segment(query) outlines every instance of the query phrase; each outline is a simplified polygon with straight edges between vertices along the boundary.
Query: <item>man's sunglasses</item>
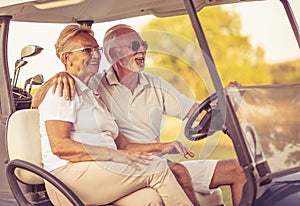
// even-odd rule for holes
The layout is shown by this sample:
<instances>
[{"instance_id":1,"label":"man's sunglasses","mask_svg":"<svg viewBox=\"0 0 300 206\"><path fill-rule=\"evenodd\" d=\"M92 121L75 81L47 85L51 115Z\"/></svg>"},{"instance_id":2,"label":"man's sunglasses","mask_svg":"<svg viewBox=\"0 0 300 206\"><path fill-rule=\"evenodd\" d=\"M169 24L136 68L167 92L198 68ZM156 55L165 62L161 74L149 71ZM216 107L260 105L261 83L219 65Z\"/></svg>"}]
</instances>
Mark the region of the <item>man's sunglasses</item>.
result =
<instances>
[{"instance_id":1,"label":"man's sunglasses","mask_svg":"<svg viewBox=\"0 0 300 206\"><path fill-rule=\"evenodd\" d=\"M135 51L139 50L140 46L142 46L147 50L148 49L148 45L147 41L140 41L142 42L137 41L133 41L132 44L132 50Z\"/></svg>"},{"instance_id":2,"label":"man's sunglasses","mask_svg":"<svg viewBox=\"0 0 300 206\"><path fill-rule=\"evenodd\" d=\"M142 46L147 50L148 49L148 45L147 41L140 41L142 42L137 41L133 41L131 45L131 49L134 51L138 51L141 45ZM117 46L120 47L129 47L130 49L130 46Z\"/></svg>"},{"instance_id":3,"label":"man's sunglasses","mask_svg":"<svg viewBox=\"0 0 300 206\"><path fill-rule=\"evenodd\" d=\"M66 53L71 53L75 52L80 51L86 54L90 55L96 51L97 53L101 54L103 50L103 48L101 47L94 47L96 48L90 47L82 47L84 48L80 48L69 51Z\"/></svg>"}]
</instances>

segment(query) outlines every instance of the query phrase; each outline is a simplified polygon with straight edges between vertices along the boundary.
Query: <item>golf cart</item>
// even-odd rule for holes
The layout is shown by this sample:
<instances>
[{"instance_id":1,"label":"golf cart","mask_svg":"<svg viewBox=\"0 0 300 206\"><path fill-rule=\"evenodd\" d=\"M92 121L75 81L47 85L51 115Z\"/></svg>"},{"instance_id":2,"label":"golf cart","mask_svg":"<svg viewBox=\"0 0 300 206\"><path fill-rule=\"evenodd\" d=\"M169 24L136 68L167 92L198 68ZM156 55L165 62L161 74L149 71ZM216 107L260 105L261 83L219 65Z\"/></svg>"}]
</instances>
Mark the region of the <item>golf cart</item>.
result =
<instances>
[{"instance_id":1,"label":"golf cart","mask_svg":"<svg viewBox=\"0 0 300 206\"><path fill-rule=\"evenodd\" d=\"M151 14L161 17L174 16L184 14L189 15L191 21L202 52L202 57L207 67L214 90L209 92L211 96L204 100L186 124L185 135L190 141L197 141L209 137L217 131L222 131L231 138L240 164L244 169L247 180L240 205L298 205L300 200L300 179L299 114L299 84L279 85L228 87L225 90L222 84L202 28L196 13L206 7L221 4L249 2L253 0L175 0L153 1L144 0L134 1L108 0L65 0L59 1L35 0L12 0L10 1L0 1L0 35L1 39L0 78L0 154L1 158L0 167L0 177L1 181L0 190L0 205L30 205L24 199L24 195L31 198L32 204L39 205L51 205L43 188L43 183L39 181L33 185L22 179L23 172L19 168L30 170L54 184L75 205L82 205L81 200L61 182L50 174L46 173L39 167L21 159L12 156L10 151L15 149L17 142L10 144L9 135L10 123L18 112L30 108L30 103L26 102L28 96L26 89L28 84L32 86L36 82L43 82L36 77L26 81L23 90L16 89L16 80L21 67L25 65L25 54L16 65L14 78L12 82L9 72L7 54L8 38L10 21L16 21L50 23L78 23L90 25L98 23ZM298 45L300 47L299 29L291 7L288 0L280 0L285 11ZM22 120L19 125L14 123L12 131L17 131L18 126L22 127ZM197 118L200 113L204 113L203 117L199 122ZM22 140L26 142L28 137L23 132ZM24 100L25 104L20 108L17 103ZM32 55L40 53L35 51ZM32 128L36 133L37 128ZM17 183L21 178L21 183ZM17 186L21 185L21 189Z\"/></svg>"}]
</instances>

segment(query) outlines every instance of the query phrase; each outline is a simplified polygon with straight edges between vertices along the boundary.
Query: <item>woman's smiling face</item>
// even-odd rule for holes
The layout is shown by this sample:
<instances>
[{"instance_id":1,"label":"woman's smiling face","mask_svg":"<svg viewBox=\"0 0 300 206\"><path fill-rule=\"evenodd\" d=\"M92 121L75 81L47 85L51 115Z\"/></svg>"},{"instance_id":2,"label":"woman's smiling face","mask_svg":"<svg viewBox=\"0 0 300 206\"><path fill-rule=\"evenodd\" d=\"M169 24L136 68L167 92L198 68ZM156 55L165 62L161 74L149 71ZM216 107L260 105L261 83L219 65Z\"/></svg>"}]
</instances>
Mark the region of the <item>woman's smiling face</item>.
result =
<instances>
[{"instance_id":1,"label":"woman's smiling face","mask_svg":"<svg viewBox=\"0 0 300 206\"><path fill-rule=\"evenodd\" d=\"M71 44L73 49L67 54L68 56L69 63L67 67L67 70L74 75L77 76L80 74L84 74L93 75L98 72L100 64L101 56L98 43L97 42L94 37L87 33L83 32L77 34L77 35L73 37L70 43Z\"/></svg>"}]
</instances>

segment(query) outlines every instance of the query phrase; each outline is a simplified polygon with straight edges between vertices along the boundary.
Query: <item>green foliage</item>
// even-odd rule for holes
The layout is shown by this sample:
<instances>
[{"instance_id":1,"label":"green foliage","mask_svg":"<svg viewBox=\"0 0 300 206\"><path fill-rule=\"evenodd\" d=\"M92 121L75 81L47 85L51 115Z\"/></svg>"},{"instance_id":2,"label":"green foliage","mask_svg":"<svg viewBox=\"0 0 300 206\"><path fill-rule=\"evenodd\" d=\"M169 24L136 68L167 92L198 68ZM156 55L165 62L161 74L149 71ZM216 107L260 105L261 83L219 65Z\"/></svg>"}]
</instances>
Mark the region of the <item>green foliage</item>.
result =
<instances>
[{"instance_id":1,"label":"green foliage","mask_svg":"<svg viewBox=\"0 0 300 206\"><path fill-rule=\"evenodd\" d=\"M272 83L275 84L297 83L300 83L300 59L298 60L296 60L282 63L271 65L270 73L272 74Z\"/></svg>"},{"instance_id":2,"label":"green foliage","mask_svg":"<svg viewBox=\"0 0 300 206\"><path fill-rule=\"evenodd\" d=\"M184 91L188 88L190 92L186 95L193 95L196 99L201 100L214 90L205 64L196 39L192 25L188 16L181 16L171 17L160 19L153 19L144 27L142 36L150 43L149 53L147 63L151 68L149 72L161 75L178 89ZM233 11L225 10L218 6L206 8L198 13L199 17L206 35L209 46L222 81L225 86L231 81L236 80L245 85L256 84L267 84L271 83L271 77L267 66L264 59L264 51L261 47L253 48L250 43L249 37L241 35L241 24L239 16ZM172 71L172 76L169 71ZM152 31L150 33L145 31Z\"/></svg>"}]
</instances>

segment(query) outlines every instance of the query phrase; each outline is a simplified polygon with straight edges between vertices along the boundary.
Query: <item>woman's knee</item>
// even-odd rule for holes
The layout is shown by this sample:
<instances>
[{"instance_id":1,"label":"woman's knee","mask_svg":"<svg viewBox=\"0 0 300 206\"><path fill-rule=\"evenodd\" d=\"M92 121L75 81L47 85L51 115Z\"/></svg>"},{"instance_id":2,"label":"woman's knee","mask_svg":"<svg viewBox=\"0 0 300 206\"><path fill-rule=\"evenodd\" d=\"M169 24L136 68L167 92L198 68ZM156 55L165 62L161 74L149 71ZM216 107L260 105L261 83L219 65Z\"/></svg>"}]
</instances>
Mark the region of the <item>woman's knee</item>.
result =
<instances>
[{"instance_id":1,"label":"woman's knee","mask_svg":"<svg viewBox=\"0 0 300 206\"><path fill-rule=\"evenodd\" d=\"M151 188L144 188L139 190L138 190L126 196L121 198L113 203L113 205L122 206L130 205L133 206L138 206L142 205L149 206L163 206L164 204L161 198L155 190Z\"/></svg>"}]
</instances>

